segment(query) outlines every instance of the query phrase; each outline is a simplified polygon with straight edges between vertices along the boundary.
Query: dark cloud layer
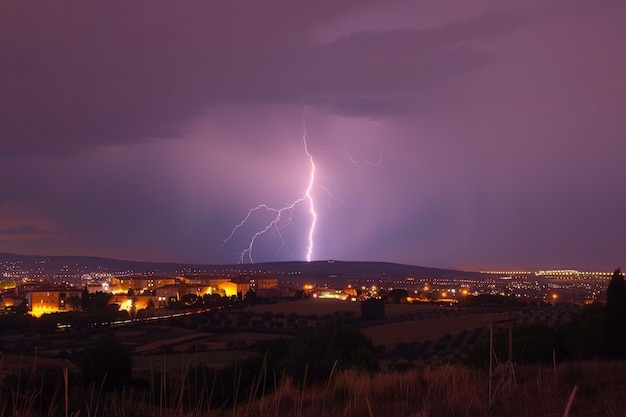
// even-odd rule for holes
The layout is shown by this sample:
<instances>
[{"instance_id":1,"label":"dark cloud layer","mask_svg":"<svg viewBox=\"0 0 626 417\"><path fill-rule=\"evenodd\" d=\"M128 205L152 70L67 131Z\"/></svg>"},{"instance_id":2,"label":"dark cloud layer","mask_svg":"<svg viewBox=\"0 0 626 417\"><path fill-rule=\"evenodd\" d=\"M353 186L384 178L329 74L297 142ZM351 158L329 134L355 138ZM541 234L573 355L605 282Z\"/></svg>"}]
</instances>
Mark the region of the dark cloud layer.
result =
<instances>
[{"instance_id":1,"label":"dark cloud layer","mask_svg":"<svg viewBox=\"0 0 626 417\"><path fill-rule=\"evenodd\" d=\"M237 84L246 84L258 67L277 53L285 39L303 36L297 32L300 23L307 18L309 25L329 13L339 13L350 3L315 2L315 6L303 7L292 2L277 2L271 8L256 2L181 2L174 7L170 1L143 2L139 1L89 2L62 1L53 3L17 2L6 4L0 18L2 54L5 58L0 77L4 81L0 107L4 115L0 130L4 139L2 152L64 153L104 144L121 144L153 137L177 137L181 135L180 124L204 113L206 107L216 102L238 98L241 92Z\"/></svg>"},{"instance_id":2,"label":"dark cloud layer","mask_svg":"<svg viewBox=\"0 0 626 417\"><path fill-rule=\"evenodd\" d=\"M357 32L323 45L311 43L305 36L317 23L334 13L347 13L344 7L325 2L298 4L289 1L269 9L254 2L233 3L185 2L173 9L170 2L101 2L22 3L9 5L0 22L5 60L0 77L4 82L0 107L4 116L0 125L3 154L16 153L62 154L84 150L96 145L122 144L154 138L180 138L184 133L183 124L201 116L212 107L227 103L317 102L321 100L340 110L377 116L389 113L387 102L390 98L418 94L449 78L484 65L493 57L464 45L472 40L497 37L520 25L526 18L522 13L496 13L432 29Z\"/></svg>"}]
</instances>

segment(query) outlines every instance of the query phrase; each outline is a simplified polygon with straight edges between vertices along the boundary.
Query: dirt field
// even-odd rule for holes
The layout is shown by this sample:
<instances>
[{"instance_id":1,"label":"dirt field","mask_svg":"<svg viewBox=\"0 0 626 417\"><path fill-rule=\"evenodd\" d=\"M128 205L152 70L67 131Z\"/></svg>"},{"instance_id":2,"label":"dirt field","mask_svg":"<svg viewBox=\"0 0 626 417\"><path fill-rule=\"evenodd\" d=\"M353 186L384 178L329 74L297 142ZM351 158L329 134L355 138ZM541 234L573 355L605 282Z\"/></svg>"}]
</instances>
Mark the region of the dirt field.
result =
<instances>
[{"instance_id":1,"label":"dirt field","mask_svg":"<svg viewBox=\"0 0 626 417\"><path fill-rule=\"evenodd\" d=\"M434 341L442 337L448 333L455 334L464 330L472 330L478 327L489 325L491 320L496 321L509 318L509 313L495 313L493 314L484 314L468 315L453 317L444 317L432 319L418 320L386 324L362 329L361 332L371 339L375 347L382 345L388 348L392 348L397 344L401 342L417 342L429 340Z\"/></svg>"},{"instance_id":2,"label":"dirt field","mask_svg":"<svg viewBox=\"0 0 626 417\"><path fill-rule=\"evenodd\" d=\"M136 347L135 352L140 353L152 351L157 349L165 345L172 345L181 344L181 343L199 339L206 338L206 334L202 333L191 333L186 335L168 339L164 339L157 341L155 341Z\"/></svg>"}]
</instances>

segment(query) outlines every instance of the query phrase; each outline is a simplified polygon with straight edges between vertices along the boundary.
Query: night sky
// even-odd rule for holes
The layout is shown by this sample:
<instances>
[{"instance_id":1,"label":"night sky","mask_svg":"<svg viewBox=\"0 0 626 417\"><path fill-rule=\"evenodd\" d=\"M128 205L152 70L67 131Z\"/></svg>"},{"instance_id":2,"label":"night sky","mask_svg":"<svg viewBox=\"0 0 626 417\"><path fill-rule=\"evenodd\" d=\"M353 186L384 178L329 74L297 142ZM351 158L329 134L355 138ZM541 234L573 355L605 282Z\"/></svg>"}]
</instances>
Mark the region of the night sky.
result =
<instances>
[{"instance_id":1,"label":"night sky","mask_svg":"<svg viewBox=\"0 0 626 417\"><path fill-rule=\"evenodd\" d=\"M0 4L0 252L46 255L91 255L133 260L214 263L307 260L312 202L317 216L310 259L398 262L415 265L477 270L491 268L571 268L611 270L626 263L626 3L622 0L442 0L370 1L366 0L90 1L5 1ZM256 238L251 252L244 253L255 233L268 229ZM259 204L246 223L230 233Z\"/></svg>"}]
</instances>

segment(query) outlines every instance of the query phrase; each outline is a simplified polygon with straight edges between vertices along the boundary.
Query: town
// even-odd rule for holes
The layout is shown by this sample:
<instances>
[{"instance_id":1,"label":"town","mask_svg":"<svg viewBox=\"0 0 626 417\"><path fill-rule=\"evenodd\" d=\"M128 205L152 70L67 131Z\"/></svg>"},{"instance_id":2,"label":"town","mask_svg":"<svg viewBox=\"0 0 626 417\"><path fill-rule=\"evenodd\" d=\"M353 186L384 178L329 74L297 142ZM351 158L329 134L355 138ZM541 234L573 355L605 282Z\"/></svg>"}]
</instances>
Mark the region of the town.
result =
<instances>
[{"instance_id":1,"label":"town","mask_svg":"<svg viewBox=\"0 0 626 417\"><path fill-rule=\"evenodd\" d=\"M478 272L454 271L378 262L323 261L221 266L136 264L124 265L108 260L71 259L25 257L1 261L0 352L0 392L16 392L14 381L29 381L30 370L37 368L38 384L31 387L27 398L41 396L30 408L44 411L49 403L64 404L69 409L89 409L89 402L82 397L85 387L101 384L100 400L106 402L120 389L133 390L135 403L179 411L175 398L184 398L186 410L194 410L204 404L214 411L226 405L235 411L244 395L251 402L260 401L255 395L247 397L258 378L285 373L284 385L295 384L305 392L316 392L318 384L343 384L345 375L358 381L392 379L388 389L396 390L396 380L423 372L438 372L426 384L434 386L446 369L453 369L455 379L464 371L481 378L479 392L487 392L490 382L508 383L514 372L523 381L535 380L536 366L550 363L549 373L566 376L569 360L604 354L602 317L610 302L609 282L618 282L619 273L566 270L485 270ZM272 398L274 389L259 391L259 398ZM493 404L501 404L507 396L488 396ZM373 403L382 413L386 395ZM159 391L165 400L140 396ZM20 407L21 397L14 397L11 407ZM277 385L275 395L283 396L281 385ZM431 405L441 393L426 402ZM468 398L456 410L463 410ZM490 361L500 365L491 369Z\"/></svg>"},{"instance_id":2,"label":"town","mask_svg":"<svg viewBox=\"0 0 626 417\"><path fill-rule=\"evenodd\" d=\"M225 298L237 301L252 297L260 301L267 302L306 297L359 301L370 298L379 298L398 303L433 303L454 304L468 297L486 294L510 297L526 303L565 303L581 305L603 300L606 287L611 276L610 272L587 272L571 270L509 271L481 271L477 273L449 272L412 274L411 267L401 268L373 264L369 272L359 263L329 261L313 262L309 265L300 263L273 270L254 265L233 265L201 269L200 267L181 267L179 271L159 273L149 268L141 272L131 269L108 272L105 263L87 268L76 263L74 268L64 265L46 269L46 263L55 263L45 259L2 260L0 281L1 299L0 310L7 314L13 311L27 312L37 318L44 314L80 310L84 304L83 298L90 294L108 294L107 303L128 314L130 318L166 315L165 310L174 306L194 306L201 300ZM326 269L320 273L320 265Z\"/></svg>"}]
</instances>

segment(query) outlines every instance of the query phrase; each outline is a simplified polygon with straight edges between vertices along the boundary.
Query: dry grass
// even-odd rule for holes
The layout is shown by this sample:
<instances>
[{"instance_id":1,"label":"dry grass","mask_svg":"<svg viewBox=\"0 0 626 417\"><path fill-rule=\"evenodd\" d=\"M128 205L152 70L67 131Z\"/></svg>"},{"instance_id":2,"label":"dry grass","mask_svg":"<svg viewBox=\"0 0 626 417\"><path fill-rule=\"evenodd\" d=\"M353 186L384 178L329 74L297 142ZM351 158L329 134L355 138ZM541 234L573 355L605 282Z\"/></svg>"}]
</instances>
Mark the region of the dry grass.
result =
<instances>
[{"instance_id":1,"label":"dry grass","mask_svg":"<svg viewBox=\"0 0 626 417\"><path fill-rule=\"evenodd\" d=\"M488 395L489 378L486 372L459 366L425 367L404 372L389 372L372 375L351 370L333 371L326 381L307 388L299 388L287 379L276 380L274 390L257 383L253 392L233 407L225 405L212 409L208 409L210 398L203 398L201 403L184 413L176 394L177 390L182 394L186 387L175 379L185 370L179 370L167 378L175 388L173 400L153 404L131 402L127 391L106 395L95 388L85 390L84 409L89 416L100 417L184 416L189 417L332 417L336 416L353 417L369 416L396 417L461 417L480 416L501 417L562 416L569 405L569 416L602 416L609 417L624 416L626 412L626 362L589 361L577 363L562 363L557 368L532 366L516 367L514 380L494 398L490 406ZM33 390L13 393L13 397L21 401L18 408L19 415L29 416L54 415L68 407L68 415L80 415L66 401L63 387L59 386L55 402L42 412L33 407L38 394L36 385ZM7 403L0 400L0 416L17 415L6 409ZM147 400L154 388L148 388Z\"/></svg>"},{"instance_id":2,"label":"dry grass","mask_svg":"<svg viewBox=\"0 0 626 417\"><path fill-rule=\"evenodd\" d=\"M46 369L50 368L57 369L69 368L71 370L77 370L76 366L70 362L61 359L49 358L32 355L21 355L5 354L0 351L0 383L7 374L20 372L18 371L22 369Z\"/></svg>"},{"instance_id":3,"label":"dry grass","mask_svg":"<svg viewBox=\"0 0 626 417\"><path fill-rule=\"evenodd\" d=\"M266 416L296 417L331 416L436 417L489 416L493 417L516 416L520 417L553 416L563 416L570 400L569 416L599 416L614 417L626 415L626 398L622 394L626 384L626 362L585 362L559 365L556 375L551 367L541 368L534 366L515 368L516 380L496 397L490 406L488 395L489 378L485 372L458 366L417 369L402 373L383 373L373 376L352 371L345 371L331 377L326 383L301 391L287 381L275 392L256 401L214 415L227 415L235 417Z\"/></svg>"},{"instance_id":4,"label":"dry grass","mask_svg":"<svg viewBox=\"0 0 626 417\"><path fill-rule=\"evenodd\" d=\"M143 372L153 370L161 370L170 371L183 368L191 363L196 364L202 364L209 367L218 369L228 365L248 358L254 354L250 351L226 350L218 350L214 351L210 351L194 353L183 353L175 354L133 355L134 369L138 372Z\"/></svg>"}]
</instances>

